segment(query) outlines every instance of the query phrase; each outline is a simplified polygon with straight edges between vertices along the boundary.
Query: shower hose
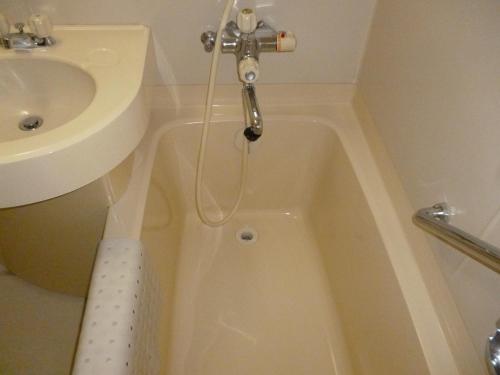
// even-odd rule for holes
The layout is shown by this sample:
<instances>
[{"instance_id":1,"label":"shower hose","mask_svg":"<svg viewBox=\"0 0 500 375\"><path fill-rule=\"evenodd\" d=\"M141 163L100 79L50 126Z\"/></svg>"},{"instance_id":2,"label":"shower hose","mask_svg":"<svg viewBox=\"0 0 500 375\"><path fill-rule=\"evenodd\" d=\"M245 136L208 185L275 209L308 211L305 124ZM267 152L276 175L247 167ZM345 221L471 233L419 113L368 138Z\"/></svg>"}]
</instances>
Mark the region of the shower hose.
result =
<instances>
[{"instance_id":1,"label":"shower hose","mask_svg":"<svg viewBox=\"0 0 500 375\"><path fill-rule=\"evenodd\" d=\"M241 159L240 180L239 190L235 204L226 216L222 215L222 219L218 220L213 220L209 218L203 208L202 195L203 172L204 168L207 142L212 111L213 99L219 58L221 51L221 37L225 26L231 13L232 7L235 0L228 0L226 4L217 34L215 45L212 58L207 94L204 113L202 133L198 155L196 174L195 195L195 204L198 215L201 221L208 226L215 227L223 225L231 219L237 211L242 199L246 185L248 162L248 140L243 136L243 143ZM247 112L244 107L245 115Z\"/></svg>"}]
</instances>

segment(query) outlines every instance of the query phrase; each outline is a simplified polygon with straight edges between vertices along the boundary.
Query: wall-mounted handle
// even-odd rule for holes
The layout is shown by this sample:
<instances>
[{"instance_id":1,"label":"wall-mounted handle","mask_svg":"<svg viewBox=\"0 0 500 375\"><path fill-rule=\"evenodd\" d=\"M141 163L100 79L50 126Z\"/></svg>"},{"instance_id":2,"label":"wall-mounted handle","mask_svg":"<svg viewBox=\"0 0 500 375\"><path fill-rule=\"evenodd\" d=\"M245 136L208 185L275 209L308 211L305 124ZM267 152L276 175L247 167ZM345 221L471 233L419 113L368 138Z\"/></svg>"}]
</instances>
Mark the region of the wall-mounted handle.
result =
<instances>
[{"instance_id":1,"label":"wall-mounted handle","mask_svg":"<svg viewBox=\"0 0 500 375\"><path fill-rule=\"evenodd\" d=\"M500 249L449 224L450 218L452 214L446 203L438 203L431 207L421 209L414 215L413 219L414 223L423 229L451 245L462 252L500 274Z\"/></svg>"},{"instance_id":2,"label":"wall-mounted handle","mask_svg":"<svg viewBox=\"0 0 500 375\"><path fill-rule=\"evenodd\" d=\"M500 273L500 249L449 224L452 213L446 203L438 203L431 207L420 209L413 217L414 223L423 229L441 239L467 255L495 271ZM500 375L500 320L498 320L495 334L487 339L485 355L488 368L490 375Z\"/></svg>"}]
</instances>

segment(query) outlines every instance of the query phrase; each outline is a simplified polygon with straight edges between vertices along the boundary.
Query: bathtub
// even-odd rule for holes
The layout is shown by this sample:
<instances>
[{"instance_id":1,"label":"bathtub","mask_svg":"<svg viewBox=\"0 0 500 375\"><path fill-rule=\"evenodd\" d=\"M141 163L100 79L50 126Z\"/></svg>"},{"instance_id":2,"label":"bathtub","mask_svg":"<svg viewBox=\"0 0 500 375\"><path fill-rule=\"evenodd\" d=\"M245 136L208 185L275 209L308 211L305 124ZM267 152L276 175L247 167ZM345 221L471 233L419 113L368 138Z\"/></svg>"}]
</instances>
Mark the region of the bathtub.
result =
<instances>
[{"instance_id":1,"label":"bathtub","mask_svg":"<svg viewBox=\"0 0 500 375\"><path fill-rule=\"evenodd\" d=\"M129 186L121 201L111 208L95 267L74 366L74 374L191 374L216 375L232 374L342 375L361 374L480 374L483 370L427 246L404 218L409 208L399 206L401 194L361 105L354 96L352 85L265 86L258 94L264 114L265 125L263 138L250 146L248 182L240 209L231 221L219 229L207 227L198 220L194 204L194 179L201 126L199 122L203 87L182 87L153 91L156 102L151 127L135 154L135 164ZM203 190L207 213L216 219L230 208L237 195L242 138L242 124L236 87L221 88L210 134Z\"/></svg>"}]
</instances>

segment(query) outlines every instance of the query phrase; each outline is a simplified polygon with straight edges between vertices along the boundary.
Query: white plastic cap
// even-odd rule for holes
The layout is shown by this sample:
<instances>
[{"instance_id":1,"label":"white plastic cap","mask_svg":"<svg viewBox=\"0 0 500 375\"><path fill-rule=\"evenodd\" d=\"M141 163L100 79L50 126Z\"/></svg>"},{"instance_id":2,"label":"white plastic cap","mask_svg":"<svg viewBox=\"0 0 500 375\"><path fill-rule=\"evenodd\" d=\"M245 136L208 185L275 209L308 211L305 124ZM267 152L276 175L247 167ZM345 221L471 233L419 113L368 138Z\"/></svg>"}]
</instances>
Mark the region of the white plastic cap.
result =
<instances>
[{"instance_id":1,"label":"white plastic cap","mask_svg":"<svg viewBox=\"0 0 500 375\"><path fill-rule=\"evenodd\" d=\"M10 25L6 17L2 14L0 14L0 36L2 36L6 35L10 33Z\"/></svg>"},{"instance_id":2,"label":"white plastic cap","mask_svg":"<svg viewBox=\"0 0 500 375\"><path fill-rule=\"evenodd\" d=\"M49 37L51 35L53 27L51 22L48 16L44 14L35 14L30 17L28 21L29 26L32 32L37 36L41 38Z\"/></svg>"},{"instance_id":3,"label":"white plastic cap","mask_svg":"<svg viewBox=\"0 0 500 375\"><path fill-rule=\"evenodd\" d=\"M283 31L278 32L277 41L277 51L280 52L293 52L296 48L297 42L294 33L289 31L287 32Z\"/></svg>"},{"instance_id":4,"label":"white plastic cap","mask_svg":"<svg viewBox=\"0 0 500 375\"><path fill-rule=\"evenodd\" d=\"M256 16L253 10L248 8L244 8L246 9L241 10L238 15L237 18L237 24L239 29L244 33L251 33L256 30L257 24Z\"/></svg>"},{"instance_id":5,"label":"white plastic cap","mask_svg":"<svg viewBox=\"0 0 500 375\"><path fill-rule=\"evenodd\" d=\"M239 77L242 82L247 83L254 83L258 80L259 76L259 64L256 58L248 57L241 60L238 67Z\"/></svg>"}]
</instances>

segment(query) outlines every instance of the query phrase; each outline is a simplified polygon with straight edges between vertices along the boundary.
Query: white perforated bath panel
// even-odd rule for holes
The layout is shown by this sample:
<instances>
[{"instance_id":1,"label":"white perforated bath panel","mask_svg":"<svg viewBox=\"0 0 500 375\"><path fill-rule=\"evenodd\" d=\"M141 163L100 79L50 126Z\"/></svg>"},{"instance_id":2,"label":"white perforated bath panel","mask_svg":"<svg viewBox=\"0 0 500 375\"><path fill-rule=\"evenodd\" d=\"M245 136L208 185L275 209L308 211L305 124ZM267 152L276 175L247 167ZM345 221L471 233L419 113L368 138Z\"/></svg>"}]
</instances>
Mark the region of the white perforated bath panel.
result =
<instances>
[{"instance_id":1,"label":"white perforated bath panel","mask_svg":"<svg viewBox=\"0 0 500 375\"><path fill-rule=\"evenodd\" d=\"M102 240L99 248L95 264L75 360L73 375L154 375L159 373L159 355L157 351L158 314L159 286L140 241L125 239Z\"/></svg>"}]
</instances>

